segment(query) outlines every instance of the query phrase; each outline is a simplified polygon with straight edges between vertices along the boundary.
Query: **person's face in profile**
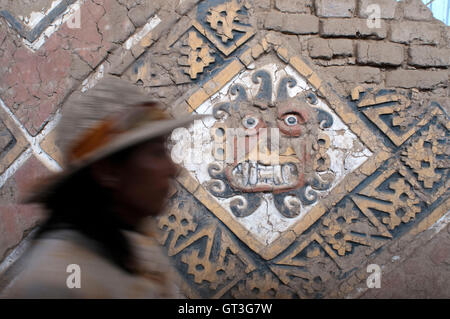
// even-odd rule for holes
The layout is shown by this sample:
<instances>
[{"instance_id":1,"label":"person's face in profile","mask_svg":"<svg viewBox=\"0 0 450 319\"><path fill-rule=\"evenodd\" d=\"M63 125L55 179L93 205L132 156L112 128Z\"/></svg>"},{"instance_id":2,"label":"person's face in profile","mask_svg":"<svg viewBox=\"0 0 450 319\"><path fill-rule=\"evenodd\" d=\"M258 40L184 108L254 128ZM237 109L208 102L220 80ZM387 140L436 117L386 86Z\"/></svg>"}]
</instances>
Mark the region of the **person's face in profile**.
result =
<instances>
[{"instance_id":1,"label":"person's face in profile","mask_svg":"<svg viewBox=\"0 0 450 319\"><path fill-rule=\"evenodd\" d=\"M129 223L137 223L142 219L149 216L155 216L161 213L169 191L170 181L177 174L177 167L171 159L165 144L166 136L155 138L131 148L127 153L126 159L119 164L115 165L114 169L108 170L111 178L115 183L111 186L116 207L120 215L124 217Z\"/></svg>"}]
</instances>

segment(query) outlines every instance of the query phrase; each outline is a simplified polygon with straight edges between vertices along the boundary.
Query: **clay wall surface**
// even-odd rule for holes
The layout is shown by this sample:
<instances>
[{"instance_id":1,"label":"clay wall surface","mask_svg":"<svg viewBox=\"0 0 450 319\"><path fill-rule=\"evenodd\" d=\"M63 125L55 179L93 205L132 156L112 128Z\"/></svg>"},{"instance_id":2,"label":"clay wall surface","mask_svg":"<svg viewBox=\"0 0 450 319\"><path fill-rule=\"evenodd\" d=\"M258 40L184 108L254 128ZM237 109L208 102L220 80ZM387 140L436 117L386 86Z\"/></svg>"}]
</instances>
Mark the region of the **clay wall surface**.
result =
<instances>
[{"instance_id":1,"label":"clay wall surface","mask_svg":"<svg viewBox=\"0 0 450 319\"><path fill-rule=\"evenodd\" d=\"M172 191L166 214L159 219L160 241L178 270L180 285L190 298L321 298L338 297L367 298L450 297L449 154L449 98L450 28L432 16L431 12L418 0L189 0L38 0L16 1L0 0L0 262L1 277L19 254L30 233L44 218L38 206L19 204L21 197L37 179L61 171L65 164L55 131L66 101L75 91L87 91L108 74L130 80L152 98L162 101L173 118L191 113L212 114L212 118L195 124L188 132L208 156L197 162L182 156L179 160L184 169ZM222 160L226 153L224 132L231 128L250 129L255 122L269 128L279 128L278 163L270 163L270 152L265 152L256 164L243 157L227 164ZM381 289L367 287L368 266L375 264L382 270Z\"/></svg>"}]
</instances>

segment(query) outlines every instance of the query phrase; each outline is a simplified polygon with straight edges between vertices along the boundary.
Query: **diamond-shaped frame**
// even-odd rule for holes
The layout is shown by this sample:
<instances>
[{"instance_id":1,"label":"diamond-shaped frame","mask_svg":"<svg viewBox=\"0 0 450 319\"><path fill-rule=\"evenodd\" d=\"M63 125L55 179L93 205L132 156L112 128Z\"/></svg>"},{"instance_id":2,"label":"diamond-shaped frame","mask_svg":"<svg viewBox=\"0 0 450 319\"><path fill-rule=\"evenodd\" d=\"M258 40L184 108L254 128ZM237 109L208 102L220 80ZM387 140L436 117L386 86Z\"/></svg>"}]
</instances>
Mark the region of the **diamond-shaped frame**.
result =
<instances>
[{"instance_id":1,"label":"diamond-shaped frame","mask_svg":"<svg viewBox=\"0 0 450 319\"><path fill-rule=\"evenodd\" d=\"M354 112L331 88L326 82L322 81L316 72L298 55L290 55L289 50L281 46L275 46L269 43L268 39L264 38L261 41L241 54L238 59L235 59L211 79L186 98L190 113L194 112L198 107L222 88L235 76L261 56L264 52L275 51L280 60L294 68L317 92L327 100L330 106L350 129L354 133L358 136L365 145L374 155L354 171L346 176L334 189L333 193L343 195L339 196L328 196L312 208L310 212L301 218L269 245L264 245L255 239L253 235L243 226L231 217L230 213L218 203L212 195L185 169L176 179L181 184L233 232L241 240L256 253L267 260L273 259L283 251L311 226L325 213L339 201L343 198L344 194L351 191L369 175L373 173L383 162L393 155L377 136L373 134L367 126Z\"/></svg>"}]
</instances>

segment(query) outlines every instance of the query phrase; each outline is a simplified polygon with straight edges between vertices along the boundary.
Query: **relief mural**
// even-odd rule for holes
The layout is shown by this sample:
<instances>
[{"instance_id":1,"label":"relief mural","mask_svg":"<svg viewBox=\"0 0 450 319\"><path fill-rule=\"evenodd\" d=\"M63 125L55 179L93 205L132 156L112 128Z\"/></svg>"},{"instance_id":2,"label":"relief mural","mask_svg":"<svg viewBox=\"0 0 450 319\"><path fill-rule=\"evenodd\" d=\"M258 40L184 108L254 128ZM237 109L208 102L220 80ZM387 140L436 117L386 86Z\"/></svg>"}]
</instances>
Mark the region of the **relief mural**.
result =
<instances>
[{"instance_id":1,"label":"relief mural","mask_svg":"<svg viewBox=\"0 0 450 319\"><path fill-rule=\"evenodd\" d=\"M342 281L350 278L355 283L365 279L365 264L387 245L409 232L424 229L448 210L449 140L450 123L445 112L435 101L417 101L417 90L373 90L355 86L350 96L339 96L323 76L319 76L302 57L263 34L258 34L252 22L250 1L209 0L201 2L197 8L197 16L169 42L171 51L179 52L178 65L185 82L196 83L197 87L184 98L189 111L210 116L196 123L186 132L172 134L172 141L184 150L200 144L200 153L208 160L182 162L183 169L166 215L159 220L160 240L175 263L184 289L191 298L319 298L332 295L337 291L350 292L352 285L341 286ZM136 81L149 77L150 61L144 57L128 75Z\"/></svg>"},{"instance_id":2,"label":"relief mural","mask_svg":"<svg viewBox=\"0 0 450 319\"><path fill-rule=\"evenodd\" d=\"M366 288L367 265L379 261L403 240L417 244L412 237L429 229L449 211L450 123L446 109L431 97L443 97L448 89L448 40L443 26L436 26L431 17L407 18L407 7L412 1L392 3L381 28L367 29L361 2L346 1L352 10L336 8L332 2L318 1L310 8L301 1L294 8L290 1L216 0L188 1L107 1L62 1L34 0L40 14L33 19L24 18L37 9L18 2L0 11L5 26L21 36L25 46L16 50L8 32L2 41L10 46L2 52L6 65L11 61L3 86L16 89L2 92L0 112L0 181L6 198L15 191L14 180L6 181L22 166L34 174L35 162L56 170L58 154L51 125L57 121L50 106L64 103L66 95L75 89L66 79L76 79L86 91L108 73L128 79L168 105L173 116L189 112L209 115L186 130L172 132L170 146L174 159L182 168L168 203L167 212L158 219L158 240L175 265L182 289L190 298L312 298L347 297L359 287ZM81 31L63 26L73 12L82 8L84 25ZM329 3L330 13L318 10L318 3ZM57 38L68 42L60 51L54 44ZM43 83L60 83L61 89L44 88ZM27 87L38 82L40 87L36 92ZM85 13L99 15L96 19L85 19ZM108 31L113 20L117 25L113 34ZM406 13L399 18L393 14L400 11ZM3 251L15 247L11 242ZM50 39L50 31L59 35ZM54 97L48 100L46 90Z\"/></svg>"}]
</instances>

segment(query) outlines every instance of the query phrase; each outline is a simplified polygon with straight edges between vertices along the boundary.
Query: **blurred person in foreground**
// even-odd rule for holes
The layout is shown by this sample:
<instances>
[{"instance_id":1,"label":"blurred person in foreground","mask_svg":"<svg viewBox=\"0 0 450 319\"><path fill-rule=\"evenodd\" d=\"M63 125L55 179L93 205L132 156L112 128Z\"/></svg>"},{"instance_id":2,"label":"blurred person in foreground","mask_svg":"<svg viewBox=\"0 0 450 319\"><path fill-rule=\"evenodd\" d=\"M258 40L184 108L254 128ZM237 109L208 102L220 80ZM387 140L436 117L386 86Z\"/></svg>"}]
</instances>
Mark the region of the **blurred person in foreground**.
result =
<instances>
[{"instance_id":1,"label":"blurred person in foreground","mask_svg":"<svg viewBox=\"0 0 450 319\"><path fill-rule=\"evenodd\" d=\"M151 101L132 84L110 76L85 94L77 93L66 103L58 129L58 143L65 157L65 168L63 172L51 177L29 196L26 202L42 204L49 215L33 240L31 248L23 257L20 263L24 268L6 291L6 298L176 298L182 296L173 280L171 265L154 239L148 233L140 239L146 243L139 249L132 239L139 239L139 231L145 220L146 225L162 212L169 191L170 179L175 176L177 169L167 152L166 139L173 129L190 124L196 117L192 116L180 119L171 119L161 109L158 103ZM145 256L143 260L137 259L138 249ZM79 268L79 281L73 277L77 271L73 265Z\"/></svg>"}]
</instances>

